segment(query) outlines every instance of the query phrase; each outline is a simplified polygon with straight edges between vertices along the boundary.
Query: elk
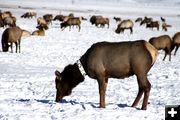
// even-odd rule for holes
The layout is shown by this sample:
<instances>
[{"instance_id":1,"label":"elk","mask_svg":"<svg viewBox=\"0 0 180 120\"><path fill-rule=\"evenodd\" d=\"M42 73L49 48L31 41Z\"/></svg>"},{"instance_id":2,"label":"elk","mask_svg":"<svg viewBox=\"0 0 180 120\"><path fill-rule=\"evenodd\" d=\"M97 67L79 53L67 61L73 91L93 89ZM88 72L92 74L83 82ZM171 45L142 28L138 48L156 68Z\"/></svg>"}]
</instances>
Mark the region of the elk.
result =
<instances>
[{"instance_id":1,"label":"elk","mask_svg":"<svg viewBox=\"0 0 180 120\"><path fill-rule=\"evenodd\" d=\"M81 26L80 27L81 22L81 19L83 18L79 17L74 17L72 18L67 19L67 21L65 21L62 23L61 24L61 29L63 30L67 27L69 26L69 30L71 30L71 26L78 26L80 32Z\"/></svg>"},{"instance_id":2,"label":"elk","mask_svg":"<svg viewBox=\"0 0 180 120\"><path fill-rule=\"evenodd\" d=\"M13 54L13 43L15 43L16 47L16 54L18 50L18 46L19 48L19 54L20 52L20 44L21 40L22 32L21 28L17 27L11 27L6 29L5 30L2 35L1 44L2 42L2 48L3 52L7 52L9 48L9 46L11 47L11 51Z\"/></svg>"},{"instance_id":3,"label":"elk","mask_svg":"<svg viewBox=\"0 0 180 120\"><path fill-rule=\"evenodd\" d=\"M163 59L163 61L164 61L168 53L169 57L169 61L171 61L171 51L172 41L169 35L160 35L162 36L154 37L150 38L149 42L158 50L164 50L165 51L165 55Z\"/></svg>"},{"instance_id":4,"label":"elk","mask_svg":"<svg viewBox=\"0 0 180 120\"><path fill-rule=\"evenodd\" d=\"M157 21L152 21L146 24L146 28L153 28L151 29L156 28L157 28L158 31L159 29L159 22Z\"/></svg>"},{"instance_id":5,"label":"elk","mask_svg":"<svg viewBox=\"0 0 180 120\"><path fill-rule=\"evenodd\" d=\"M149 43L144 40L136 40L138 41L116 42L101 42L93 44L80 58L76 63L67 65L61 73L57 69L55 72L55 83L57 92L56 93L56 103L62 100L64 96L68 96L72 93L72 89L85 80L85 75L88 75L89 77L97 80L99 86L100 104L100 108L105 108L106 104L105 103L105 95L108 82L108 78L123 78L135 75L137 76L137 78L139 89L137 96L132 105L132 107L136 107L140 100L144 92L144 97L142 107L142 111L147 109L148 100L150 92L151 86L150 82L148 81L147 74L155 62L157 57L157 50Z\"/></svg>"},{"instance_id":6,"label":"elk","mask_svg":"<svg viewBox=\"0 0 180 120\"><path fill-rule=\"evenodd\" d=\"M116 30L114 31L117 33L125 32L123 31L126 29L130 29L130 33L132 34L133 32L133 28L134 24L133 24L132 20L128 19L129 20L124 20L119 24L118 25Z\"/></svg>"},{"instance_id":7,"label":"elk","mask_svg":"<svg viewBox=\"0 0 180 120\"><path fill-rule=\"evenodd\" d=\"M171 49L172 51L175 47L175 49L174 55L176 55L176 53L180 45L180 32L179 32L175 33L175 34L172 39L173 39L172 43L172 47Z\"/></svg>"}]
</instances>

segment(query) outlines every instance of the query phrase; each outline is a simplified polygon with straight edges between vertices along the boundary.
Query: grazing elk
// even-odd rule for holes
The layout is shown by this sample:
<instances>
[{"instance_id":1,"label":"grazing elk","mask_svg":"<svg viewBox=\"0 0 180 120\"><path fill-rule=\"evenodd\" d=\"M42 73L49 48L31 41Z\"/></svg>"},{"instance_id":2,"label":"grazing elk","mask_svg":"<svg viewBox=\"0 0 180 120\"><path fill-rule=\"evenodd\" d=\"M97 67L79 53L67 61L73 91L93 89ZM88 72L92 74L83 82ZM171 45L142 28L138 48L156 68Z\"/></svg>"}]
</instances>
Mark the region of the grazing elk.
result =
<instances>
[{"instance_id":1,"label":"grazing elk","mask_svg":"<svg viewBox=\"0 0 180 120\"><path fill-rule=\"evenodd\" d=\"M93 15L90 19L90 22L93 26L95 23L96 19L103 18L102 16L97 16Z\"/></svg>"},{"instance_id":2,"label":"grazing elk","mask_svg":"<svg viewBox=\"0 0 180 120\"><path fill-rule=\"evenodd\" d=\"M80 32L81 26L80 27L81 23L81 19L83 18L79 17L75 17L67 19L67 21L62 22L61 25L61 29L63 30L67 27L69 26L69 30L71 30L71 26L78 26Z\"/></svg>"},{"instance_id":3,"label":"grazing elk","mask_svg":"<svg viewBox=\"0 0 180 120\"><path fill-rule=\"evenodd\" d=\"M61 73L59 71L55 71L56 76L55 81L57 91L56 94L56 102L61 101L63 97L71 94L73 88L75 87L80 83L84 81L84 76L86 73L89 77L97 80L99 86L100 102L100 107L105 108L105 97L106 89L108 82L108 78L123 78L135 75L137 76L138 85L139 87L139 91L135 100L131 107L137 106L144 92L144 97L142 107L143 111L147 109L148 100L150 92L151 85L147 78L147 74L153 65L156 60L157 54L157 50L149 43L144 40L137 40L139 41L117 42L118 43L103 42L97 43L92 45L80 59L80 60L72 65L67 65Z\"/></svg>"},{"instance_id":4,"label":"grazing elk","mask_svg":"<svg viewBox=\"0 0 180 120\"><path fill-rule=\"evenodd\" d=\"M157 28L158 31L159 29L159 22L157 21L152 21L146 24L146 28L151 28L153 31L153 28Z\"/></svg>"},{"instance_id":5,"label":"grazing elk","mask_svg":"<svg viewBox=\"0 0 180 120\"><path fill-rule=\"evenodd\" d=\"M117 33L125 32L123 31L126 29L130 29L130 33L132 34L133 32L133 28L134 24L133 24L132 20L128 19L129 20L124 20L119 24L118 25L116 30L114 31Z\"/></svg>"},{"instance_id":6,"label":"grazing elk","mask_svg":"<svg viewBox=\"0 0 180 120\"><path fill-rule=\"evenodd\" d=\"M161 35L163 36L155 37L150 38L149 42L158 50L164 50L165 51L165 55L163 59L163 61L164 61L168 53L169 57L169 61L171 61L171 49L172 41L169 35Z\"/></svg>"},{"instance_id":7,"label":"grazing elk","mask_svg":"<svg viewBox=\"0 0 180 120\"><path fill-rule=\"evenodd\" d=\"M37 13L35 12L28 12L24 13L21 17L22 18L31 18L35 17L36 19Z\"/></svg>"},{"instance_id":8,"label":"grazing elk","mask_svg":"<svg viewBox=\"0 0 180 120\"><path fill-rule=\"evenodd\" d=\"M11 48L11 52L13 52L13 43L15 43L16 47L16 54L18 50L18 46L19 48L19 54L20 52L20 44L21 40L22 32L21 28L17 27L12 27L5 29L5 30L2 35L2 41L1 39L2 47L3 52L7 52L9 49L9 45Z\"/></svg>"},{"instance_id":9,"label":"grazing elk","mask_svg":"<svg viewBox=\"0 0 180 120\"><path fill-rule=\"evenodd\" d=\"M108 29L109 27L109 19L107 18L101 17L97 17L94 24L98 27L100 24L100 27L103 27L107 24Z\"/></svg>"},{"instance_id":10,"label":"grazing elk","mask_svg":"<svg viewBox=\"0 0 180 120\"><path fill-rule=\"evenodd\" d=\"M174 56L175 54L176 56L176 53L180 45L180 32L178 32L173 36L172 40L173 39L171 51L172 50L175 48Z\"/></svg>"}]
</instances>

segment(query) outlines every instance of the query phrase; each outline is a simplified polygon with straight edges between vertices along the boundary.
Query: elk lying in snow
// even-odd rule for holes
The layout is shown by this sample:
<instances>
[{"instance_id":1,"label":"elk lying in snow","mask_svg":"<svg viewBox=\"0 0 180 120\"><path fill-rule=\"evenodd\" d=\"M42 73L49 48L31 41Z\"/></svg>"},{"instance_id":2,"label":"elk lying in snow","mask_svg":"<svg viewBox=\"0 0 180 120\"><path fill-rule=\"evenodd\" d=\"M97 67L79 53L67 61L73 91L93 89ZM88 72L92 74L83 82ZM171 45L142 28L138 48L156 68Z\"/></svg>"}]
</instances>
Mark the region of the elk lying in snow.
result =
<instances>
[{"instance_id":1,"label":"elk lying in snow","mask_svg":"<svg viewBox=\"0 0 180 120\"><path fill-rule=\"evenodd\" d=\"M34 30L36 31L32 32L32 35L41 36L45 36L45 30L47 30L49 28L41 25L38 26L35 28L38 28L38 30Z\"/></svg>"},{"instance_id":2,"label":"elk lying in snow","mask_svg":"<svg viewBox=\"0 0 180 120\"><path fill-rule=\"evenodd\" d=\"M130 29L130 33L132 34L133 32L133 28L134 24L133 24L132 20L128 19L129 20L124 20L119 24L118 25L116 30L114 31L117 33L125 32L123 31L126 29Z\"/></svg>"},{"instance_id":3,"label":"elk lying in snow","mask_svg":"<svg viewBox=\"0 0 180 120\"><path fill-rule=\"evenodd\" d=\"M176 55L176 53L180 45L180 32L178 32L173 36L172 40L173 39L172 45L172 49L171 49L172 51L175 47L175 49L174 55Z\"/></svg>"},{"instance_id":4,"label":"elk lying in snow","mask_svg":"<svg viewBox=\"0 0 180 120\"><path fill-rule=\"evenodd\" d=\"M83 18L79 17L72 17L74 18L69 18L68 20L63 22L62 24L61 22L61 29L63 30L67 27L69 26L69 30L71 30L71 27L74 26L78 26L80 32L81 26L80 27L81 22L81 19Z\"/></svg>"},{"instance_id":5,"label":"elk lying in snow","mask_svg":"<svg viewBox=\"0 0 180 120\"><path fill-rule=\"evenodd\" d=\"M29 31L22 29L22 37L27 37L31 36L31 33Z\"/></svg>"},{"instance_id":6,"label":"elk lying in snow","mask_svg":"<svg viewBox=\"0 0 180 120\"><path fill-rule=\"evenodd\" d=\"M13 43L15 43L16 47L16 54L18 50L18 46L19 48L19 54L20 52L20 45L22 33L22 30L18 27L12 27L5 29L5 30L2 35L2 41L1 39L2 47L3 52L7 52L9 49L9 45L11 48L11 52L13 52Z\"/></svg>"},{"instance_id":7,"label":"elk lying in snow","mask_svg":"<svg viewBox=\"0 0 180 120\"><path fill-rule=\"evenodd\" d=\"M164 55L163 61L164 61L168 53L169 57L169 61L171 61L171 48L172 42L171 38L167 35L163 35L158 37L153 37L148 41L158 50L164 50L165 52L165 57Z\"/></svg>"},{"instance_id":8,"label":"elk lying in snow","mask_svg":"<svg viewBox=\"0 0 180 120\"><path fill-rule=\"evenodd\" d=\"M54 71L56 76L55 81L57 91L56 94L56 102L61 101L63 97L71 94L73 88L77 86L79 83L83 82L85 78L84 75L87 74L90 78L97 79L99 87L100 101L100 107L105 108L105 97L106 89L108 81L108 78L123 78L135 75L137 76L139 91L135 100L131 107L137 106L144 92L144 97L142 107L143 111L147 109L148 100L151 87L151 85L147 78L147 74L153 65L156 60L157 54L157 50L149 43L143 40L138 41L120 42L116 43L104 42L97 43L91 46L83 56L78 61L78 62L71 65L66 66L62 72Z\"/></svg>"}]
</instances>

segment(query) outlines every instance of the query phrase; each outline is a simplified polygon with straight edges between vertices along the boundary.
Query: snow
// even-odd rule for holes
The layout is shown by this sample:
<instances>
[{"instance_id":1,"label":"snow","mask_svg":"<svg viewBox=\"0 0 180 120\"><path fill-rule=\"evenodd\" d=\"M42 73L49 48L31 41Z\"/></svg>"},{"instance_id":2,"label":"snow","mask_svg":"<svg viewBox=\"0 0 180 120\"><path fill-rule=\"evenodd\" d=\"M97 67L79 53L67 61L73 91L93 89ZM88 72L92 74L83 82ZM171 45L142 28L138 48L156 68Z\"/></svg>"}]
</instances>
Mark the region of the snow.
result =
<instances>
[{"instance_id":1,"label":"snow","mask_svg":"<svg viewBox=\"0 0 180 120\"><path fill-rule=\"evenodd\" d=\"M88 120L114 120L118 119L127 120L164 120L165 112L165 105L174 105L179 104L180 96L180 90L178 89L180 85L180 51L178 51L176 56L172 55L172 61L168 62L168 55L165 61L162 61L164 55L164 51L159 51L158 59L148 74L148 78L152 86L148 106L146 111L140 110L142 100L139 104L137 108L130 107L136 97L138 90L137 81L135 76L123 79L110 79L108 85L106 96L106 109L98 108L99 104L99 97L97 81L86 76L85 81L76 87L71 95L64 98L62 103L56 103L55 100L56 91L54 81L55 77L54 73L56 69L62 71L64 67L77 61L93 43L101 41L131 41L143 39L147 40L152 37L167 34L172 37L176 32L180 31L180 24L179 20L180 10L180 4L178 0L155 0L151 1L145 0L113 0L113 2L109 0L87 0L86 2L82 0L74 0L73 5L71 0L64 0L60 1L56 0L49 1L39 0L34 1L26 0L21 1L15 0L0 0L0 9L3 11L10 10L17 18L17 25L31 32L36 30L36 18L30 19L23 19L19 16L28 11L35 11L38 13L38 17L44 14L49 13L56 15L60 13L64 14L68 14L72 12L77 16L84 16L89 19L92 14L100 14L109 18L110 18L110 28L97 28L93 26L87 21L83 21L80 33L77 28L73 28L70 32L67 27L63 32L59 27L59 22L54 21L43 37L38 36L34 36L22 38L21 47L22 52L20 53L0 52L0 119L17 120L73 120L79 120L83 119ZM124 19L130 18L130 19L134 20L138 17L143 17L144 15L151 16L156 20L160 20L160 15L166 18L168 24L174 26L167 31L168 32L145 29L145 27L140 27L139 23L135 23L134 32L132 35L127 31L123 34L117 34L113 31L116 29L117 24L113 19L114 16L118 16ZM5 28L0 28L0 39L3 32Z\"/></svg>"}]
</instances>

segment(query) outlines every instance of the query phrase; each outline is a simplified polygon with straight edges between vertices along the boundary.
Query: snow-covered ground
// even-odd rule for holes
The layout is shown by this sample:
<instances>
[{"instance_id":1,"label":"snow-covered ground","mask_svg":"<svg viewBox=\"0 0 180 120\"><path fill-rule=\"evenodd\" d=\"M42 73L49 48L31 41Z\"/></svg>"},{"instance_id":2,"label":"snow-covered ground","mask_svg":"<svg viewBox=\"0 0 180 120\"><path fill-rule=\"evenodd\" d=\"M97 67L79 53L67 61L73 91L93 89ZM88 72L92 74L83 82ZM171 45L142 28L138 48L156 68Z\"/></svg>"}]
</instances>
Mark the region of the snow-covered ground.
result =
<instances>
[{"instance_id":1,"label":"snow-covered ground","mask_svg":"<svg viewBox=\"0 0 180 120\"><path fill-rule=\"evenodd\" d=\"M176 32L180 31L180 2L177 0L152 0L149 3L148 0L87 0L85 3L85 0L53 0L49 1L39 0L34 1L26 0L0 0L0 10L5 11L10 10L17 19L17 25L31 32L35 30L36 22L36 18L30 19L23 19L19 16L28 11L37 11L38 17L51 12L54 16L60 13L65 15L73 12L77 16L85 16L88 20L82 22L82 28L80 32L74 27L70 32L68 28L63 31L60 30L58 21L53 21L53 23L47 31L44 37L33 36L24 38L22 38L21 47L22 52L19 54L7 52L9 53L0 52L0 119L5 120L75 120L120 120L165 120L165 105L174 105L180 103L180 92L179 88L180 84L180 50L178 51L176 56L172 56L172 61L168 62L168 55L165 61L161 61L164 56L164 51L159 51L158 59L148 74L148 78L152 85L152 87L147 110L143 111L139 109L141 107L142 101L137 108L130 107L136 96L138 91L137 81L135 76L119 80L110 78L106 95L106 108L102 109L98 108L99 102L99 98L97 81L86 76L85 81L76 87L71 95L64 98L62 103L55 103L55 98L56 92L54 80L55 76L53 72L57 69L61 71L68 64L76 62L93 43L101 41L131 41L143 39L147 40L151 37L167 34L172 37ZM173 25L167 32L147 29L144 26L140 27L139 23L135 23L134 32L132 35L127 31L123 34L117 34L113 31L116 29L117 24L113 19L114 16L118 16L124 19L130 18L134 21L138 17L144 17L144 15L152 17L156 20L160 20L160 16L165 17L168 24ZM97 28L89 23L89 18L94 14L99 14L110 18L110 28ZM0 28L0 39L3 32L5 28ZM0 51L2 50L0 44Z\"/></svg>"}]
</instances>

